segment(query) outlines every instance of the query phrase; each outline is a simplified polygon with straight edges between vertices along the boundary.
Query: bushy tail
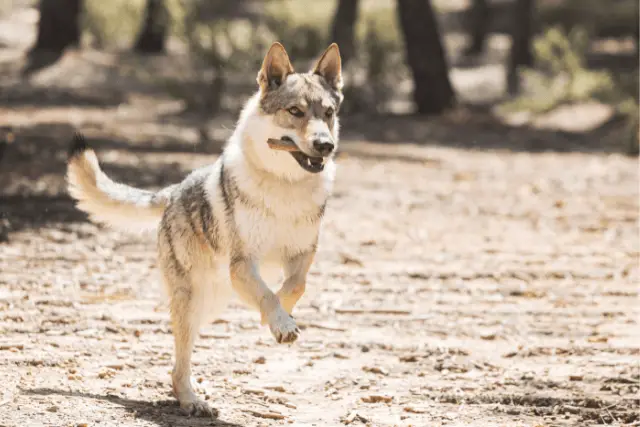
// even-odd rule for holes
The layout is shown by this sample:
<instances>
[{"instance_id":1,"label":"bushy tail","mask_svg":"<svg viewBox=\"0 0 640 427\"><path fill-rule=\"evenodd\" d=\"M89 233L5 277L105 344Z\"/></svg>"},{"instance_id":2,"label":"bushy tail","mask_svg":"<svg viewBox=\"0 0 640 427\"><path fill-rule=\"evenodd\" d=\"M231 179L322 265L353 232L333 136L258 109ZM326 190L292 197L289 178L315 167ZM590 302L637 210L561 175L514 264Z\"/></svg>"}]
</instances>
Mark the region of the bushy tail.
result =
<instances>
[{"instance_id":1,"label":"bushy tail","mask_svg":"<svg viewBox=\"0 0 640 427\"><path fill-rule=\"evenodd\" d=\"M169 199L171 186L158 192L146 191L115 182L108 177L101 169L95 153L87 144L82 134L76 132L69 154L67 170L68 189L71 196L78 201L77 208L89 214L92 220L130 231L142 231L155 229L159 223Z\"/></svg>"}]
</instances>

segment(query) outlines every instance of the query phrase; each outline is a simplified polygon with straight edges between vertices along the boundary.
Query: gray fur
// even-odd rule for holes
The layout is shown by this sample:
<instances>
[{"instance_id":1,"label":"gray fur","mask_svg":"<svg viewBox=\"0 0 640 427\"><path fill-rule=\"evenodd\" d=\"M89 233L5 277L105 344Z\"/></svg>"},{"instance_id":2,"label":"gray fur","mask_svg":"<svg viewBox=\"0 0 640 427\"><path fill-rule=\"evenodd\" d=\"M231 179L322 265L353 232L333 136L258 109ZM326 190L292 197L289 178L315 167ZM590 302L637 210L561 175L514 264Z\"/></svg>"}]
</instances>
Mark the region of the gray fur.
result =
<instances>
[{"instance_id":1,"label":"gray fur","mask_svg":"<svg viewBox=\"0 0 640 427\"><path fill-rule=\"evenodd\" d=\"M224 175L226 182L225 190L228 194L232 208L234 203L240 203L249 208L259 211L264 214L270 216L274 215L257 197L253 197L241 189L234 178L229 172Z\"/></svg>"},{"instance_id":2,"label":"gray fur","mask_svg":"<svg viewBox=\"0 0 640 427\"><path fill-rule=\"evenodd\" d=\"M295 106L303 99L314 113L314 117L322 117L325 110L329 106L338 111L342 101L342 94L330 86L325 79L320 76L312 74L301 74L295 73L288 76L284 82L278 87L272 88L265 93L260 101L260 107L265 114L274 114L279 110L289 108Z\"/></svg>"},{"instance_id":3,"label":"gray fur","mask_svg":"<svg viewBox=\"0 0 640 427\"><path fill-rule=\"evenodd\" d=\"M165 263L166 267L171 269L173 274L176 274L181 277L187 277L188 273L177 257L173 241L174 236L171 227L171 221L162 222L166 226L160 227L160 242L161 240L160 246L166 246L162 252L166 252L166 258L167 263Z\"/></svg>"},{"instance_id":4,"label":"gray fur","mask_svg":"<svg viewBox=\"0 0 640 427\"><path fill-rule=\"evenodd\" d=\"M222 199L224 204L226 216L232 219L234 211L233 204L229 190L229 178L225 172L224 161L220 166L220 174L218 182L219 187L222 195Z\"/></svg>"},{"instance_id":5,"label":"gray fur","mask_svg":"<svg viewBox=\"0 0 640 427\"><path fill-rule=\"evenodd\" d=\"M208 197L205 185L205 182L211 172L210 166L187 178L184 183L182 190L177 196L182 206L187 221L193 234L200 236L207 242L213 251L219 250L219 226L217 217L213 215L213 211L211 205L208 201Z\"/></svg>"}]
</instances>

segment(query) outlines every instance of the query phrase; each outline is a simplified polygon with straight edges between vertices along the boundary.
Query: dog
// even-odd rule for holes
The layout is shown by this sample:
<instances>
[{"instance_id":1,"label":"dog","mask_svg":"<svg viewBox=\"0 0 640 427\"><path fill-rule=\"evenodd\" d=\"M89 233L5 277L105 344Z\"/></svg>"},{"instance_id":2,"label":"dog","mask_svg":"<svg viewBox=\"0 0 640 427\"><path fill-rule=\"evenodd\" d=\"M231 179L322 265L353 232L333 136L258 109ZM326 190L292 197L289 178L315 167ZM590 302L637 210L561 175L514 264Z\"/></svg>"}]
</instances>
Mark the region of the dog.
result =
<instances>
[{"instance_id":1,"label":"dog","mask_svg":"<svg viewBox=\"0 0 640 427\"><path fill-rule=\"evenodd\" d=\"M186 415L217 416L217 411L195 395L191 382L191 358L195 340L201 324L218 316L234 295L259 312L262 324L267 325L278 343L293 343L301 334L291 314L305 290L306 277L315 256L325 206L331 194L336 172L335 157L339 134L338 112L343 100L340 51L336 43L331 44L308 72L296 73L283 45L275 41L266 54L257 77L258 89L242 108L235 130L215 163L193 171L181 182L155 192L138 189L112 180L101 170L96 155L80 133L76 133L70 150L67 171L68 189L79 209L87 213L92 220L132 231L157 229L157 246L159 265L169 298L175 349L175 362L172 373L173 391ZM269 287L260 272L268 266L276 266L283 274L283 281L275 294ZM272 150L267 143L269 138L292 141L300 151L290 152Z\"/></svg>"}]
</instances>

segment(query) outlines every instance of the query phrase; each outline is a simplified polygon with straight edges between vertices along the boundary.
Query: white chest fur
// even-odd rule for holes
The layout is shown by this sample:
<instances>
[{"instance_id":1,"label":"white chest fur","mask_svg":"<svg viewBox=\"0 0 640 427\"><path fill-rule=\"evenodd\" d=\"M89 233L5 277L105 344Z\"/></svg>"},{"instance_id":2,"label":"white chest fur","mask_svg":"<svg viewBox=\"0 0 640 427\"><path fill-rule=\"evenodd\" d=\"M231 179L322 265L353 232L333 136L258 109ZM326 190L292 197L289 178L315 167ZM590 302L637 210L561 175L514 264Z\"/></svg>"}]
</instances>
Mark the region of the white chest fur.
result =
<instances>
[{"instance_id":1,"label":"white chest fur","mask_svg":"<svg viewBox=\"0 0 640 427\"><path fill-rule=\"evenodd\" d=\"M306 250L316 243L320 225L320 219L331 190L335 166L331 161L322 173L309 176L305 179L292 181L273 175L248 161L239 147L230 146L227 150L223 159L225 178L232 190L236 235L240 238L245 250L258 259L267 258L276 258L285 253L291 254Z\"/></svg>"},{"instance_id":2,"label":"white chest fur","mask_svg":"<svg viewBox=\"0 0 640 427\"><path fill-rule=\"evenodd\" d=\"M321 216L329 193L321 179L316 179L305 182L292 183L279 180L259 180L240 173L233 175L239 196L235 204L234 215L238 234L247 249L257 258L279 258L281 254L287 253L292 254L307 250L317 242Z\"/></svg>"},{"instance_id":3,"label":"white chest fur","mask_svg":"<svg viewBox=\"0 0 640 427\"><path fill-rule=\"evenodd\" d=\"M321 221L321 216L329 193L321 186L314 188L308 185L293 185L284 182L278 187L269 182L260 182L244 180L236 183L238 191L241 192L243 200L236 200L234 212L236 235L241 241L244 250L259 262L261 277L268 283L272 285L280 282L283 262L287 257L310 250L317 242Z\"/></svg>"}]
</instances>

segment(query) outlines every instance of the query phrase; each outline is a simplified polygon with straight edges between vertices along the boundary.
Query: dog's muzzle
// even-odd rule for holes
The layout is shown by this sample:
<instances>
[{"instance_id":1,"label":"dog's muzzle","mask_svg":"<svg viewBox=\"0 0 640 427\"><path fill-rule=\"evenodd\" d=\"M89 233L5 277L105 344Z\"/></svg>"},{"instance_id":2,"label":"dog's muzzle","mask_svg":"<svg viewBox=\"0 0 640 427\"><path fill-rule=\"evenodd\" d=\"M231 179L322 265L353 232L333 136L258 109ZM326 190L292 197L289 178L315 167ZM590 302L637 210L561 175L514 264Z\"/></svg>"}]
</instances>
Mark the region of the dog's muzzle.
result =
<instances>
[{"instance_id":1,"label":"dog's muzzle","mask_svg":"<svg viewBox=\"0 0 640 427\"><path fill-rule=\"evenodd\" d=\"M309 156L301 151L297 151L293 152L289 152L292 156L303 169L311 173L318 173L324 171L325 161L326 157L321 157ZM294 142L290 137L284 136L280 139L289 141Z\"/></svg>"}]
</instances>

